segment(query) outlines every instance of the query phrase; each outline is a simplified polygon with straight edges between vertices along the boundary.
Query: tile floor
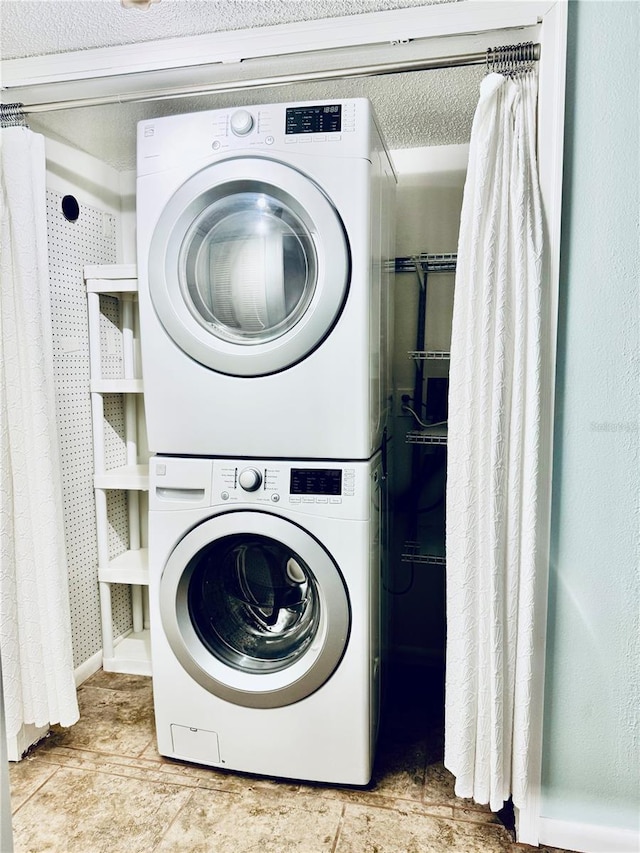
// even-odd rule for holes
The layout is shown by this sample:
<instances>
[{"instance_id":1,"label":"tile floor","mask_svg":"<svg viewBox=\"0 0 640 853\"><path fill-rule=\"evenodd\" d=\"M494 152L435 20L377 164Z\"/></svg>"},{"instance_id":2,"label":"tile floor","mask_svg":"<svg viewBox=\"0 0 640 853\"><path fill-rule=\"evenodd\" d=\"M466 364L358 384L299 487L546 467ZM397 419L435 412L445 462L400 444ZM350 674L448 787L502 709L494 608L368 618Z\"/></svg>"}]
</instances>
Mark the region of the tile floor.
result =
<instances>
[{"instance_id":1,"label":"tile floor","mask_svg":"<svg viewBox=\"0 0 640 853\"><path fill-rule=\"evenodd\" d=\"M149 678L98 672L79 688L81 720L69 729L57 728L10 771L11 778L15 853L268 853L523 853L534 849L513 843L513 836L497 816L482 807L453 796L453 779L442 765L442 690L439 675L408 678L401 670L389 685L373 781L366 789L285 782L188 765L161 758L155 748L151 685Z\"/></svg>"}]
</instances>

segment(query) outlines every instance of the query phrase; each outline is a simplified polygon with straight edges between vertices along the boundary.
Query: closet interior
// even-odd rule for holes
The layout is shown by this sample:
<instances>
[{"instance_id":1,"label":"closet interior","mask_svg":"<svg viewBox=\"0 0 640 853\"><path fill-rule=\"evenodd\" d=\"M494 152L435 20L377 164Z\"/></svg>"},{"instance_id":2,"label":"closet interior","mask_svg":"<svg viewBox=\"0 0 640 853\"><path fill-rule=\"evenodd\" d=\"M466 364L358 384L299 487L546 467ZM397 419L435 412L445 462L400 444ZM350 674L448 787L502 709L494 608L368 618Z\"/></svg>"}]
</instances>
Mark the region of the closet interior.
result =
<instances>
[{"instance_id":1,"label":"closet interior","mask_svg":"<svg viewBox=\"0 0 640 853\"><path fill-rule=\"evenodd\" d=\"M104 648L102 664L106 670L144 673L148 645L143 638L134 658L119 643L131 634L141 637L147 617L143 591L146 584L146 450L137 339L135 263L122 264L117 230L129 216L100 203L100 189L94 199L83 200L82 180L91 181L91 170L104 173L110 167L59 142L49 146L63 172L66 159L80 160L86 168L76 187L65 182L48 192L48 219L51 271L57 405L63 453L64 500L75 664L79 668ZM416 253L398 258L396 269L395 324L395 385L392 498L394 509L393 542L387 586L393 603L393 625L403 626L391 642L404 655L441 659L444 648L443 593L444 551L443 506L446 441L446 377L455 258L447 253L445 263L425 256L418 249L432 240L426 211L430 206L429 184L438 183L435 194L448 193L448 229L442 228L443 205L434 218L441 232L438 251L455 247L457 218L464 176L464 146L453 146L449 157L455 168L443 174L435 160L448 157L447 147L438 148L436 159L428 149L402 153L403 159L422 159L423 174L399 174L398 223L404 252ZM78 198L79 216L74 223L64 218L62 200L72 193ZM116 176L118 181L133 181L132 174ZM50 160L54 187L56 163ZM431 616L424 620L425 601ZM424 501L436 505L425 512Z\"/></svg>"},{"instance_id":2,"label":"closet interior","mask_svg":"<svg viewBox=\"0 0 640 853\"><path fill-rule=\"evenodd\" d=\"M146 464L144 421L136 359L135 293L133 287L135 264L135 163L122 170L62 140L51 138L48 146L49 201L48 214L53 290L55 361L58 413L63 443L74 464L64 464L64 491L75 663L80 668L105 649L100 665L116 671L145 672L146 641L140 641L138 663L125 651L128 636L144 636L146 614L143 577L146 570L130 561L133 550L145 555L145 474L125 466ZM390 653L442 664L444 649L444 550L443 506L446 429L443 425L424 427L419 423L445 419L447 371L457 230L465 173L466 143L458 142L392 150L391 154L398 174L395 297L394 401L391 496L393 511L391 559L386 583L391 603ZM263 98L312 99L316 93L305 93L295 90L265 91ZM70 194L78 199L79 215L74 222L65 219L61 201ZM476 90L485 70L477 68L415 74L472 75ZM347 83L323 86L324 97L343 97ZM69 109L69 126L83 114L117 107ZM120 127L134 146L136 120ZM207 109L219 105L207 97L188 108ZM132 265L123 284L117 281L123 265ZM358 93L370 97L368 81L359 82ZM47 134L41 117L29 124ZM57 127L62 114L51 114Z\"/></svg>"},{"instance_id":3,"label":"closet interior","mask_svg":"<svg viewBox=\"0 0 640 853\"><path fill-rule=\"evenodd\" d=\"M98 668L143 672L148 618L145 601L145 479L142 467L147 461L135 321L135 139L137 122L149 117L268 102L363 97L371 99L397 173L394 382L391 500L393 519L387 588L391 611L390 656L443 665L445 637L444 497L446 462L447 375L458 228L471 123L485 66L458 61L441 68L433 58L481 55L497 44L540 43L543 33L541 8L500 11L490 6L463 20L459 10L411 9L395 14L396 26L386 27L390 14L358 16L368 27L351 26L345 36L350 46L331 44L327 29L319 28L314 51L303 43L287 52L268 43L260 57L204 65L197 36L187 61L152 72L159 99L137 100L148 78L111 71L101 79L47 82L35 63L15 92L27 105L28 126L47 137L48 217L58 418L63 456L65 518L75 667L78 681ZM386 65L402 60L405 71L350 77L349 68ZM141 637L136 661L116 650L130 636ZM78 218L67 218L63 204L70 196L78 202ZM111 480L107 472L129 466L130 475ZM230 39L213 34L223 59ZM430 70L405 70L426 60L437 66ZM133 57L133 44L119 53L120 63ZM310 67L326 79L304 79ZM14 77L20 80L20 60L14 62ZM64 100L81 96L82 107ZM289 74L287 86L273 79ZM110 87L117 95L100 94Z\"/></svg>"}]
</instances>

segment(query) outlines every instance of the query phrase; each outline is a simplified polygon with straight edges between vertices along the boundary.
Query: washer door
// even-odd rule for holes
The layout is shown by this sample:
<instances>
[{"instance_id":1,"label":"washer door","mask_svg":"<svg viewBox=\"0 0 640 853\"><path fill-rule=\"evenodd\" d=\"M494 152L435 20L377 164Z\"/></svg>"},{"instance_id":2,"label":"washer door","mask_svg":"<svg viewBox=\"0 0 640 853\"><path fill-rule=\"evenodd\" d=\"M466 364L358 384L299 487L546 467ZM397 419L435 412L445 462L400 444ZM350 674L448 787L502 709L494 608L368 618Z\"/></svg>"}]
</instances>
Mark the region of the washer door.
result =
<instances>
[{"instance_id":1,"label":"washer door","mask_svg":"<svg viewBox=\"0 0 640 853\"><path fill-rule=\"evenodd\" d=\"M281 371L300 361L316 348L329 333L344 306L350 277L350 257L342 220L324 193L307 177L291 167L269 159L248 157L226 160L206 167L188 180L169 200L155 228L149 254L149 286L152 303L167 333L181 349L206 367L233 376L260 376Z\"/></svg>"},{"instance_id":2,"label":"washer door","mask_svg":"<svg viewBox=\"0 0 640 853\"><path fill-rule=\"evenodd\" d=\"M186 671L209 692L236 704L259 708L277 707L292 704L319 689L334 672L344 653L349 636L350 614L348 595L342 576L328 552L311 535L293 523L267 513L255 511L235 511L211 518L186 534L169 557L160 580L160 606L162 625L171 648Z\"/></svg>"}]
</instances>

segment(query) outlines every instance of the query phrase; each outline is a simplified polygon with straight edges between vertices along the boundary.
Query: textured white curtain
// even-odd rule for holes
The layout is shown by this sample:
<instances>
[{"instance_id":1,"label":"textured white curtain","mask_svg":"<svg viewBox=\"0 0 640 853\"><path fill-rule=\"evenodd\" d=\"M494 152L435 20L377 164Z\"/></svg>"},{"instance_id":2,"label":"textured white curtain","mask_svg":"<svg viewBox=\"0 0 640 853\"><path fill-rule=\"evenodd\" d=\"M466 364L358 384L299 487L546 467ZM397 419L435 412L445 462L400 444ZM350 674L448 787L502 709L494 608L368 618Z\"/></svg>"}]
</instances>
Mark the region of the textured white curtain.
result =
<instances>
[{"instance_id":1,"label":"textured white curtain","mask_svg":"<svg viewBox=\"0 0 640 853\"><path fill-rule=\"evenodd\" d=\"M0 636L7 736L15 737L24 723L41 727L53 722L68 726L78 719L72 655L67 569L63 528L60 462L55 413L47 251L44 139L24 127L2 129L1 165L0 352Z\"/></svg>"},{"instance_id":2,"label":"textured white curtain","mask_svg":"<svg viewBox=\"0 0 640 853\"><path fill-rule=\"evenodd\" d=\"M446 545L447 561L447 643L445 765L456 777L456 794L499 809L512 793L515 806L522 808L527 789L536 588L539 560L539 469L541 438L542 322L542 268L543 228L536 159L536 75L532 71L512 80L493 73L483 80L472 132L459 238L450 368Z\"/></svg>"}]
</instances>

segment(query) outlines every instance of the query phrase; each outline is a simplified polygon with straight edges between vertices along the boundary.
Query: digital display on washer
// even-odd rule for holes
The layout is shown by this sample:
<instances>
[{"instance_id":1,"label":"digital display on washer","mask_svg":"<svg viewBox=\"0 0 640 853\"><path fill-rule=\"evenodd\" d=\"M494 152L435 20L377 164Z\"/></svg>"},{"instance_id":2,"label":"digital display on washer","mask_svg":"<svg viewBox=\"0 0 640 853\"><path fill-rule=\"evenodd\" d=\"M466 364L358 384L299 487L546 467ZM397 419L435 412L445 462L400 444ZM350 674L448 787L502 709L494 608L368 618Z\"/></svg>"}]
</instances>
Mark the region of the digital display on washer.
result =
<instances>
[{"instance_id":1,"label":"digital display on washer","mask_svg":"<svg viewBox=\"0 0 640 853\"><path fill-rule=\"evenodd\" d=\"M290 478L290 494L295 495L341 495L342 473L341 469L310 469L292 468Z\"/></svg>"},{"instance_id":2,"label":"digital display on washer","mask_svg":"<svg viewBox=\"0 0 640 853\"><path fill-rule=\"evenodd\" d=\"M300 107L291 107L286 109L286 134L299 134L316 133L339 132L341 128L341 105L321 105L323 106Z\"/></svg>"}]
</instances>

